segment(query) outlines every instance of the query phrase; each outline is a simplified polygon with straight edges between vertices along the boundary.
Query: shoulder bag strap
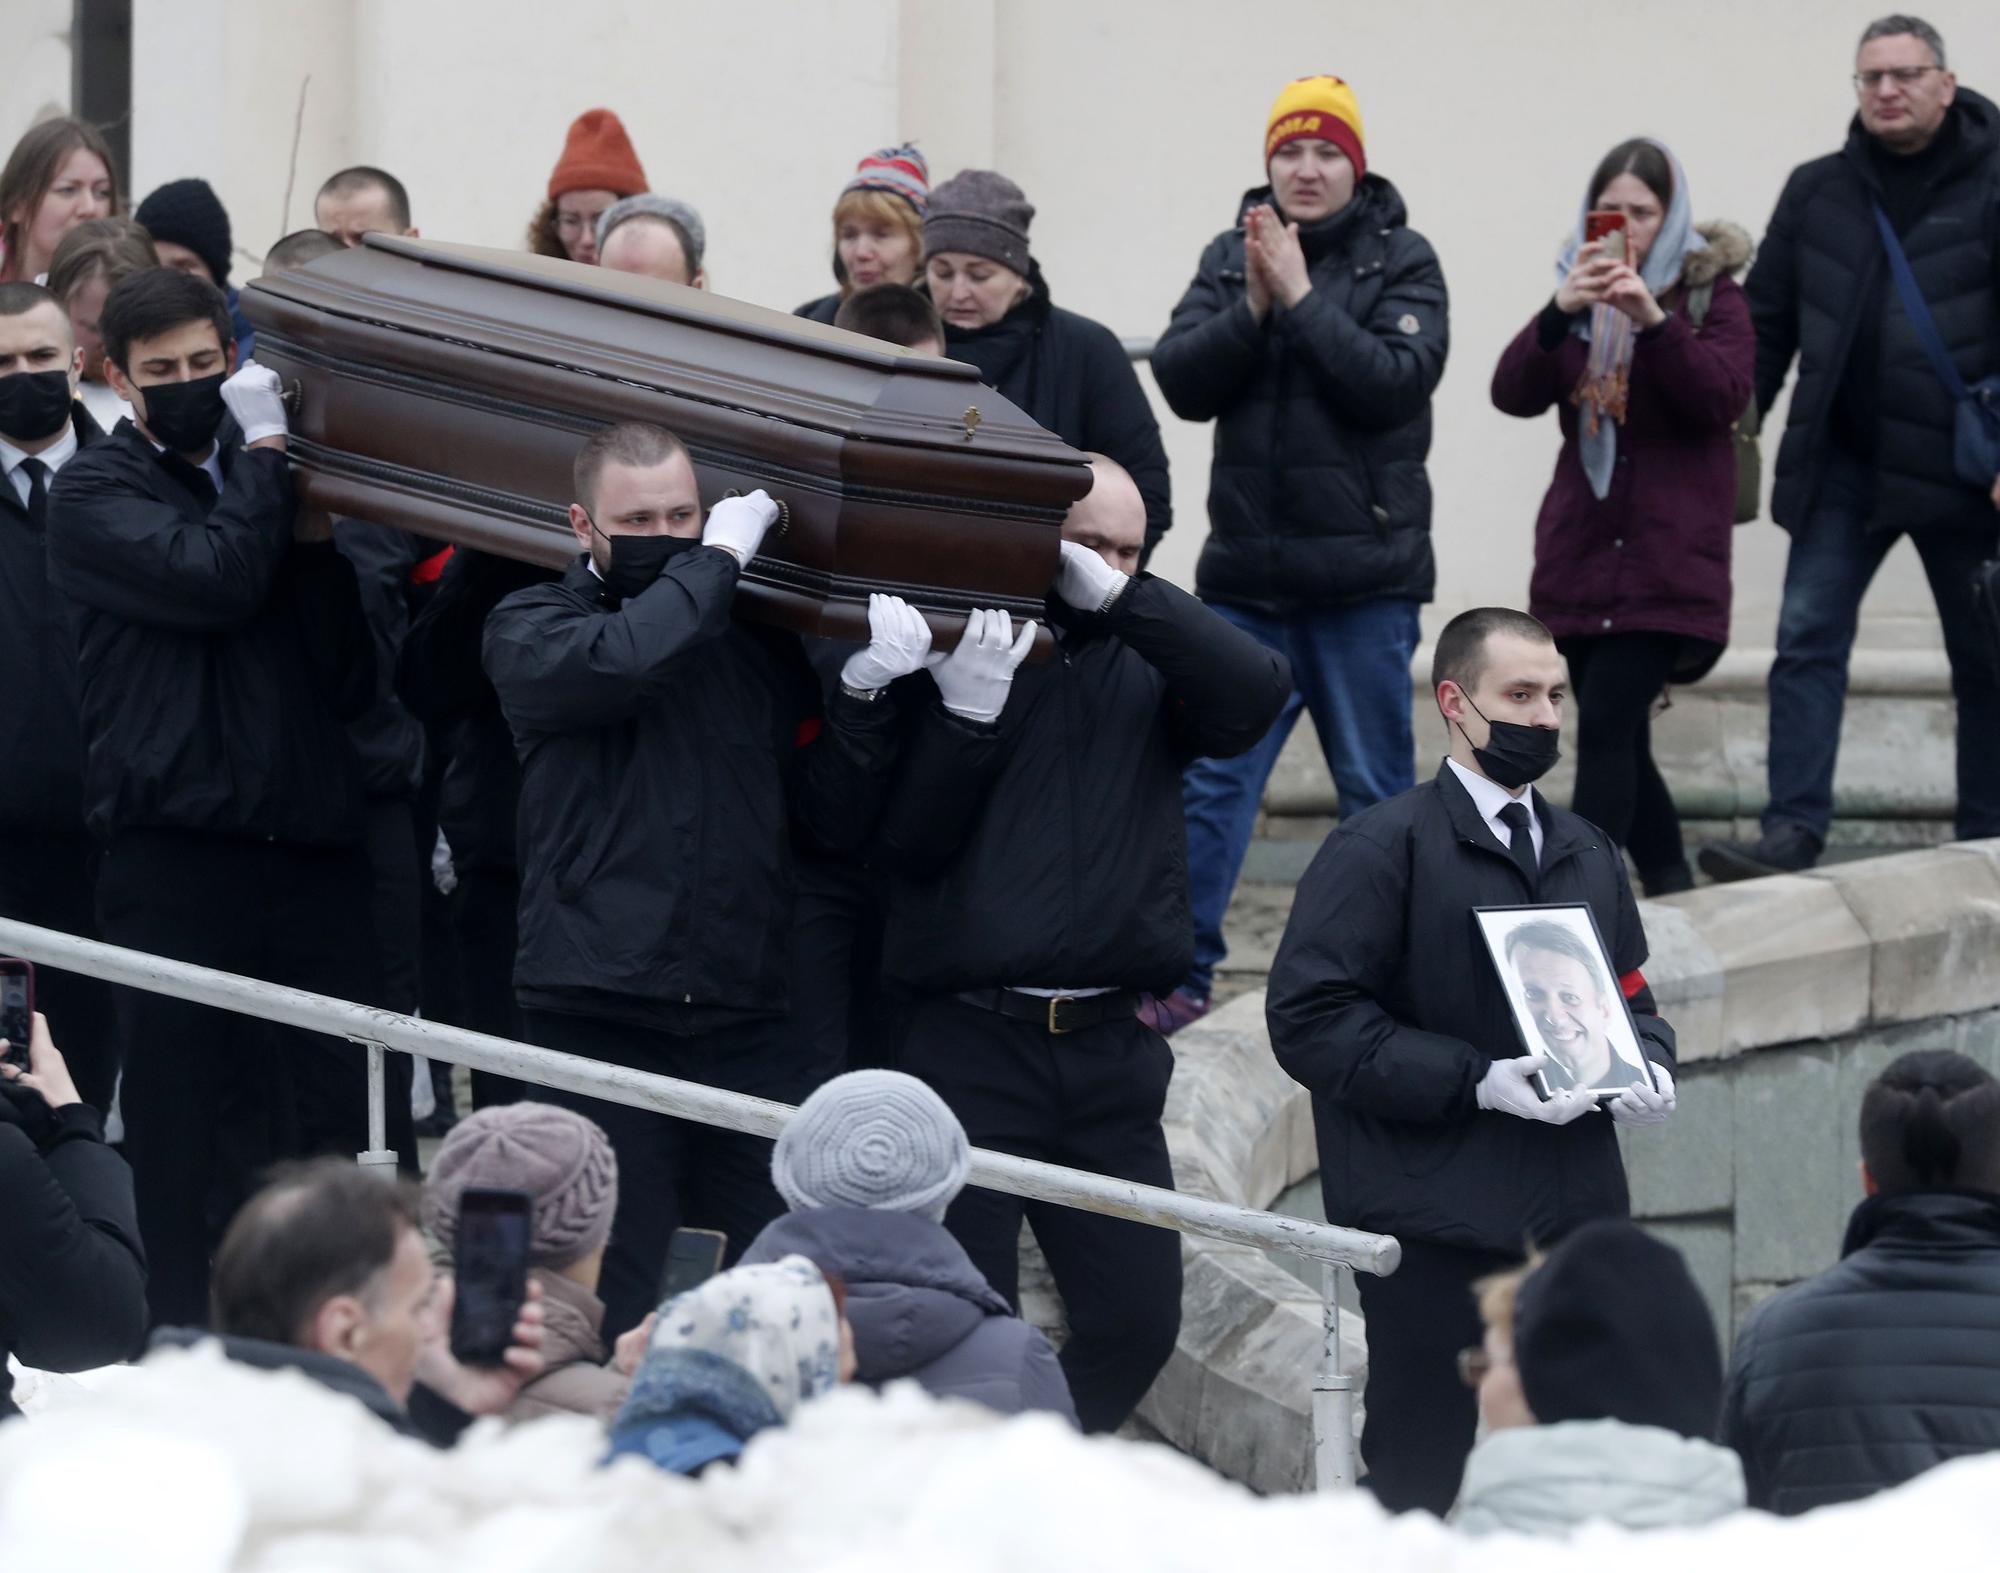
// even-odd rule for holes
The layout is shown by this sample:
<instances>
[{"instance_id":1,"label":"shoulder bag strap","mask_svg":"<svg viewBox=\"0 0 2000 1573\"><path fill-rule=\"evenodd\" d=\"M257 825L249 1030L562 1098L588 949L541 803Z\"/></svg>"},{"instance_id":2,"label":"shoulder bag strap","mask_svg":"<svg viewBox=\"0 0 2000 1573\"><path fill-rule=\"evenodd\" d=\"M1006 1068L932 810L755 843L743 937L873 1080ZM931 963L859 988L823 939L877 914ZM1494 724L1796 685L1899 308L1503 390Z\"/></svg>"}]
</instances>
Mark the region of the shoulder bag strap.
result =
<instances>
[{"instance_id":1,"label":"shoulder bag strap","mask_svg":"<svg viewBox=\"0 0 2000 1573\"><path fill-rule=\"evenodd\" d=\"M1968 389L1947 351L1928 307L1921 294L1901 245L1885 212L1879 203L1873 205L1874 216L1904 309L1939 380L1955 403L1968 399Z\"/></svg>"}]
</instances>

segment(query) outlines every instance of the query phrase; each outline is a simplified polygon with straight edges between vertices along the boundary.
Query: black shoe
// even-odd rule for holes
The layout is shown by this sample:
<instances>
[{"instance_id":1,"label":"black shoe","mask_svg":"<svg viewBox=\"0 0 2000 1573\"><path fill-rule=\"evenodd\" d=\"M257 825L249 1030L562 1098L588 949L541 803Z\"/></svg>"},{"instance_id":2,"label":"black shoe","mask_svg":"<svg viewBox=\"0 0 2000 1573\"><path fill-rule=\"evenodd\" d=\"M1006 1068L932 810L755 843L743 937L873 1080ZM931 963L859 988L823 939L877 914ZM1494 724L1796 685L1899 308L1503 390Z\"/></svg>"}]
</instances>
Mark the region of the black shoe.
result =
<instances>
[{"instance_id":1,"label":"black shoe","mask_svg":"<svg viewBox=\"0 0 2000 1573\"><path fill-rule=\"evenodd\" d=\"M1641 882L1644 895L1650 899L1689 891L1694 888L1693 873L1687 861L1683 859L1668 868L1653 872L1641 871Z\"/></svg>"},{"instance_id":2,"label":"black shoe","mask_svg":"<svg viewBox=\"0 0 2000 1573\"><path fill-rule=\"evenodd\" d=\"M1715 881L1725 883L1775 874L1801 872L1816 866L1823 844L1808 832L1797 827L1783 827L1765 832L1755 844L1723 843L1704 848L1699 855L1700 867Z\"/></svg>"}]
</instances>

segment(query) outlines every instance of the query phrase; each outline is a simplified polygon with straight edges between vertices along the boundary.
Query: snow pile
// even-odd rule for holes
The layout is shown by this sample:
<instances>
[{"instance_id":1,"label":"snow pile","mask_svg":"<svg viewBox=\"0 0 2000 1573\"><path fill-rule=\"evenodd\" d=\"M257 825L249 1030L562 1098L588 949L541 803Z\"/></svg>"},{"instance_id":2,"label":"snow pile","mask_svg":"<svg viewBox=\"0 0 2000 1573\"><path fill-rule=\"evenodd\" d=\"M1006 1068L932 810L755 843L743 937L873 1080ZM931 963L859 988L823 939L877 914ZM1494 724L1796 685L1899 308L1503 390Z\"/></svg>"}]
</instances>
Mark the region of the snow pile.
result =
<instances>
[{"instance_id":1,"label":"snow pile","mask_svg":"<svg viewBox=\"0 0 2000 1573\"><path fill-rule=\"evenodd\" d=\"M1419 1515L1392 1521L1362 1495L1259 1500L1162 1448L1080 1438L1046 1417L1001 1421L971 1407L937 1405L908 1386L880 1398L852 1389L805 1408L792 1428L759 1438L738 1468L683 1482L633 1458L601 1471L602 1436L588 1420L552 1419L510 1431L482 1424L451 1454L394 1437L356 1406L295 1375L246 1371L209 1349L159 1355L121 1382L0 1430L0 1568L37 1573L133 1568L155 1573L457 1573L608 1573L676 1567L723 1573L925 1569L927 1573L1086 1573L1346 1566L1387 1573L1675 1573L1791 1568L1876 1573L1919 1552L1926 1566L1981 1566L2000 1530L2000 1458L1962 1462L1877 1501L1785 1522L1749 1514L1700 1531L1640 1537L1594 1528L1566 1546L1509 1539L1470 1541Z\"/></svg>"}]
</instances>

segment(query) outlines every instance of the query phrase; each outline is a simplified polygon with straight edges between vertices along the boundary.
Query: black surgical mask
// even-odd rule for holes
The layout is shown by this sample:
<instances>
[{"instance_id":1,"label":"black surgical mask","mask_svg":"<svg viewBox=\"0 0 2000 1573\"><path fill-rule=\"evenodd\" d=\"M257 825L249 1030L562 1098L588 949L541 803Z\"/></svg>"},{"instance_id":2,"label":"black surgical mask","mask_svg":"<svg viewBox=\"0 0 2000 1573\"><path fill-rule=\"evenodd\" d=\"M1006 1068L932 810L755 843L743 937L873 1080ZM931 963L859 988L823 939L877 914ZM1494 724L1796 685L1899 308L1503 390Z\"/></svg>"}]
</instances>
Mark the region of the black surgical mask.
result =
<instances>
[{"instance_id":1,"label":"black surgical mask","mask_svg":"<svg viewBox=\"0 0 2000 1573\"><path fill-rule=\"evenodd\" d=\"M602 575L607 593L622 601L640 594L654 582L673 558L700 543L698 539L661 535L606 535L591 520L590 527L609 547L609 564Z\"/></svg>"},{"instance_id":2,"label":"black surgical mask","mask_svg":"<svg viewBox=\"0 0 2000 1573\"><path fill-rule=\"evenodd\" d=\"M1488 778L1511 791L1541 779L1560 759L1558 730L1487 719L1467 695L1466 701L1489 727L1489 743L1483 747L1473 746L1474 758ZM1470 744L1469 736L1460 724L1459 729Z\"/></svg>"},{"instance_id":3,"label":"black surgical mask","mask_svg":"<svg viewBox=\"0 0 2000 1573\"><path fill-rule=\"evenodd\" d=\"M56 435L70 418L72 397L68 370L22 372L0 377L0 436L19 443L40 441Z\"/></svg>"},{"instance_id":4,"label":"black surgical mask","mask_svg":"<svg viewBox=\"0 0 2000 1573\"><path fill-rule=\"evenodd\" d=\"M227 411L220 392L226 374L217 373L187 381L155 384L137 389L144 404L144 423L152 438L172 453L183 454L205 451L213 441Z\"/></svg>"}]
</instances>

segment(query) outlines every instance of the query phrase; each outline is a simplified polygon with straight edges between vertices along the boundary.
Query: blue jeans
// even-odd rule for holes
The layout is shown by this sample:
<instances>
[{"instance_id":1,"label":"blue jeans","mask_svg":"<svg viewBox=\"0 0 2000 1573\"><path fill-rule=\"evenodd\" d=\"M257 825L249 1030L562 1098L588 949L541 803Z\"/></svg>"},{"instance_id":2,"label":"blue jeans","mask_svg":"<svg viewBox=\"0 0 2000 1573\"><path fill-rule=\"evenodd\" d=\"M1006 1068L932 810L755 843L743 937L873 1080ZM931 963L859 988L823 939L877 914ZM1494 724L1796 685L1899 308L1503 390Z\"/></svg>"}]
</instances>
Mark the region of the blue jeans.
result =
<instances>
[{"instance_id":1,"label":"blue jeans","mask_svg":"<svg viewBox=\"0 0 2000 1573\"><path fill-rule=\"evenodd\" d=\"M1379 599L1272 616L1214 603L1210 609L1289 658L1295 689L1264 739L1253 750L1231 759L1202 758L1189 767L1184 779L1191 899L1196 932L1194 968L1184 986L1200 998L1209 997L1215 967L1226 954L1222 922L1250 842L1266 782L1302 709L1310 710L1344 817L1414 785L1410 663L1419 638L1419 604L1407 599Z\"/></svg>"},{"instance_id":2,"label":"blue jeans","mask_svg":"<svg viewBox=\"0 0 2000 1573\"><path fill-rule=\"evenodd\" d=\"M1868 527L1873 510L1873 474L1856 459L1837 451L1831 458L1811 515L1793 536L1786 568L1776 654L1768 679L1770 712L1769 801L1762 820L1765 831L1800 828L1823 843L1832 818L1834 777L1851 653L1862 597L1900 531ZM1950 667L1957 712L1957 835L1963 839L2000 835L2000 674L1982 633L1971 590L1977 565L1995 555L2000 522L1979 531L1928 531L1912 536L1933 593Z\"/></svg>"}]
</instances>

